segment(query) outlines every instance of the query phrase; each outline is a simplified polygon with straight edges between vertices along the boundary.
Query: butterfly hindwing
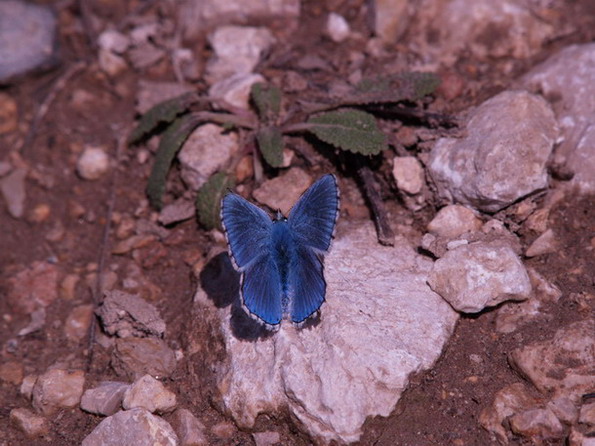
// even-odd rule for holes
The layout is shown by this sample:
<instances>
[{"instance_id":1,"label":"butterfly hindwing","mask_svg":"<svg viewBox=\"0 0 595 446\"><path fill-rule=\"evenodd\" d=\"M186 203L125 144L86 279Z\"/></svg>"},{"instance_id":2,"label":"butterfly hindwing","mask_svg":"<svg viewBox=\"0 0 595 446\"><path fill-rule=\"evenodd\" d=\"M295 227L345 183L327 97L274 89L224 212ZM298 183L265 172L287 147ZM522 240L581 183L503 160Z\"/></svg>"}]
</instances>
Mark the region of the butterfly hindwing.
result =
<instances>
[{"instance_id":1,"label":"butterfly hindwing","mask_svg":"<svg viewBox=\"0 0 595 446\"><path fill-rule=\"evenodd\" d=\"M268 253L261 256L252 263L251 263L242 276L241 296L243 304L250 313L256 316L266 324L272 326L280 323L283 315L281 279L271 256Z\"/></svg>"},{"instance_id":2,"label":"butterfly hindwing","mask_svg":"<svg viewBox=\"0 0 595 446\"><path fill-rule=\"evenodd\" d=\"M329 249L334 232L335 225L339 211L339 192L335 175L330 174L324 176L311 186L301 197L291 210L288 219L289 224L295 239L303 244L323 253Z\"/></svg>"},{"instance_id":3,"label":"butterfly hindwing","mask_svg":"<svg viewBox=\"0 0 595 446\"><path fill-rule=\"evenodd\" d=\"M238 195L231 193L223 198L221 206L221 217L229 247L230 254L238 270L242 271L253 261L258 257L266 253L269 249L270 237L272 222L269 216L261 209L247 201Z\"/></svg>"},{"instance_id":4,"label":"butterfly hindwing","mask_svg":"<svg viewBox=\"0 0 595 446\"><path fill-rule=\"evenodd\" d=\"M291 318L294 323L301 323L318 310L324 301L325 296L326 286L323 275L323 267L322 260L319 255L310 248L303 246L297 246L295 252L296 259L293 263L288 276L288 285L290 300L290 314Z\"/></svg>"}]
</instances>

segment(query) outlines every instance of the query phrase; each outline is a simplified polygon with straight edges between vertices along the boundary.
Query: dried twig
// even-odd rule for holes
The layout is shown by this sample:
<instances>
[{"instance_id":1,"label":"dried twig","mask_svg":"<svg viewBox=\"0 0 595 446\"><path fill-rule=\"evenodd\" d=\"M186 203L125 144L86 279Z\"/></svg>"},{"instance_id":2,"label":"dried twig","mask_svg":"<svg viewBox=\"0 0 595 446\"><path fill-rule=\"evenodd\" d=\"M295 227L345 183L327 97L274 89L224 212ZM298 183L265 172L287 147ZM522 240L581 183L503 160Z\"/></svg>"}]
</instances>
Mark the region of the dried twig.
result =
<instances>
[{"instance_id":1,"label":"dried twig","mask_svg":"<svg viewBox=\"0 0 595 446\"><path fill-rule=\"evenodd\" d=\"M385 208L377 188L373 173L370 168L364 165L357 169L357 173L362 183L363 188L370 205L374 218L374 220L377 230L378 241L383 245L392 246L394 245L394 233L389 223Z\"/></svg>"},{"instance_id":2,"label":"dried twig","mask_svg":"<svg viewBox=\"0 0 595 446\"><path fill-rule=\"evenodd\" d=\"M87 65L87 61L79 61L68 68L56 81L37 110L32 121L28 132L21 147L21 152L23 153L30 147L36 136L38 127L46 115L49 109L59 92L63 90L70 79L84 69Z\"/></svg>"},{"instance_id":3,"label":"dried twig","mask_svg":"<svg viewBox=\"0 0 595 446\"><path fill-rule=\"evenodd\" d=\"M103 276L109 245L109 239L111 228L111 223L116 201L116 190L119 170L117 166L121 165L122 156L126 147L129 135L124 132L120 132L120 135L116 139L116 166L113 171L111 181L105 225L103 231L101 243L99 247L98 260L97 277L93 289L92 295L94 311L103 303ZM88 339L87 371L89 371L93 362L94 352L95 338L97 330L97 318L93 317L89 328Z\"/></svg>"}]
</instances>

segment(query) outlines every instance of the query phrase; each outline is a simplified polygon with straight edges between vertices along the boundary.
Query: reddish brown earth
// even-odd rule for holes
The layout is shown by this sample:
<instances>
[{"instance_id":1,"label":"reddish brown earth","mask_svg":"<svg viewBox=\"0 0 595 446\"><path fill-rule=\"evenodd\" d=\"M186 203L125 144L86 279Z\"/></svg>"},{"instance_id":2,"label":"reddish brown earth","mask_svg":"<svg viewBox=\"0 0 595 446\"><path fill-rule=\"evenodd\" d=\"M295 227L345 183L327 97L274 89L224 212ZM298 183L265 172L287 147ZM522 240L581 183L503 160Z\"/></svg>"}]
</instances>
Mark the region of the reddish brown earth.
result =
<instances>
[{"instance_id":1,"label":"reddish brown earth","mask_svg":"<svg viewBox=\"0 0 595 446\"><path fill-rule=\"evenodd\" d=\"M4 207L0 210L0 296L8 293L8 278L35 261L46 260L56 264L62 276L73 272L83 277L104 259L104 265L121 265L120 274L132 262L137 261L147 278L161 290L154 301L167 323L166 341L175 349L205 339L209 334L197 331L204 326L190 319L201 315L189 313L196 282L194 270L213 245L194 219L172 227L169 237L140 248L133 260L130 254L119 256L109 253L116 240L112 230L104 240L108 215L130 214L138 218L152 218L146 205L135 215L142 200L151 162L140 164L133 149L122 146L122 140L134 125L137 73L130 71L111 81L99 72L84 37L69 26L78 18L76 8L65 7L59 16L64 64L58 71L27 78L6 90L19 103L19 125L14 131L0 135L1 156L28 165L32 172L27 179L27 200L25 217L18 220L10 217ZM506 355L515 348L551 337L558 328L593 314L593 300L587 308L578 304L572 293L594 293L595 197L572 197L555 206L549 225L560 237L561 250L526 261L562 290L563 296L557 304L546 307L547 319L539 319L508 335L495 332L495 310L489 310L473 317L463 317L434 370L416 377L390 417L367 420L361 444L422 446L429 445L490 445L490 436L478 425L478 415L504 385L523 380L509 366ZM69 363L88 369L86 387L101 380L117 379L109 365L109 355L100 345L94 345L92 361L89 365L90 342L85 338L77 344L67 343L63 334L63 322L75 305L93 302L93 285L80 280L73 300L58 299L49 307L44 329L20 338L15 334L30 321L28 316L14 311L4 299L0 299L0 341L2 359L23 363L25 374L40 373L59 359L69 357ZM208 428L226 419L216 410L217 400L208 361L224 353L214 341L201 353L185 356L167 385L179 395L179 405L193 411L205 424L212 444L254 444L250 433L237 431L231 439L217 439ZM63 410L50 420L50 434L44 439L29 440L7 420L10 409L31 406L14 384L0 382L0 445L78 445L102 419L77 409ZM320 28L327 9L312 1L304 4L300 30L276 50L273 59L288 51L296 58L313 51L333 61L339 77L345 75L348 44L339 51L321 39ZM464 92L446 107L446 113L461 110L506 87L513 78L496 70L481 79L474 75L473 59L452 69L465 81ZM75 162L83 144L103 144L117 163L104 178L93 182L80 180L75 171ZM84 57L87 64L59 90L44 119L31 131L32 117L65 70ZM260 417L256 429L280 431L284 444L309 444L282 415L279 419ZM577 32L563 41L553 43L538 56L541 61L562 45L590 40L588 27L576 16ZM330 2L350 19L353 27L369 35L365 19L354 16L362 1ZM417 214L392 205L390 210L411 219L414 232L422 232L435 211L429 208ZM142 75L147 79L174 80L169 64L163 62ZM107 0L95 13L112 15L115 23L124 16L124 7L110 9ZM31 211L40 204L48 204L51 214L41 222L34 221ZM62 239L53 243L47 237L59 220L66 230ZM283 76L283 64L280 57L276 66L265 69L266 77ZM519 74L536 61L515 62L515 74ZM527 247L537 234L522 234L522 242ZM31 143L19 150L29 131L35 132ZM178 180L172 175L169 191L176 189ZM479 364L470 360L470 354L483 358ZM88 92L88 98L81 102L80 91ZM321 78L314 81L331 83L333 79ZM390 199L393 192L386 190L384 197ZM530 444L518 439L511 444Z\"/></svg>"}]
</instances>

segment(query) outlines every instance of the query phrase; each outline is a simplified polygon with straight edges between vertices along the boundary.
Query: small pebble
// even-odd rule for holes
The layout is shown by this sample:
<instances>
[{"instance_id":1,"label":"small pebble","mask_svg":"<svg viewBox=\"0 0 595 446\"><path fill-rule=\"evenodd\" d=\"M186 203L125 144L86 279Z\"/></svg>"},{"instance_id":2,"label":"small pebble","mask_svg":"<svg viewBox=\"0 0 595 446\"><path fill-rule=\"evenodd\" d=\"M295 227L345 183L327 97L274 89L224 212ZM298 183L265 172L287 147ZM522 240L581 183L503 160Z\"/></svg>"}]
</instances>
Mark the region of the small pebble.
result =
<instances>
[{"instance_id":1,"label":"small pebble","mask_svg":"<svg viewBox=\"0 0 595 446\"><path fill-rule=\"evenodd\" d=\"M89 146L85 148L85 149L77 161L77 172L84 180L96 180L102 177L107 171L109 167L109 157L107 154L102 148Z\"/></svg>"},{"instance_id":2,"label":"small pebble","mask_svg":"<svg viewBox=\"0 0 595 446\"><path fill-rule=\"evenodd\" d=\"M349 37L351 31L348 23L343 16L333 12L329 14L327 21L326 28L327 33L334 42L339 43L343 41Z\"/></svg>"},{"instance_id":3,"label":"small pebble","mask_svg":"<svg viewBox=\"0 0 595 446\"><path fill-rule=\"evenodd\" d=\"M40 436L48 433L48 424L46 419L25 408L15 408L10 411L9 418L19 429L25 433L27 437L32 438Z\"/></svg>"}]
</instances>

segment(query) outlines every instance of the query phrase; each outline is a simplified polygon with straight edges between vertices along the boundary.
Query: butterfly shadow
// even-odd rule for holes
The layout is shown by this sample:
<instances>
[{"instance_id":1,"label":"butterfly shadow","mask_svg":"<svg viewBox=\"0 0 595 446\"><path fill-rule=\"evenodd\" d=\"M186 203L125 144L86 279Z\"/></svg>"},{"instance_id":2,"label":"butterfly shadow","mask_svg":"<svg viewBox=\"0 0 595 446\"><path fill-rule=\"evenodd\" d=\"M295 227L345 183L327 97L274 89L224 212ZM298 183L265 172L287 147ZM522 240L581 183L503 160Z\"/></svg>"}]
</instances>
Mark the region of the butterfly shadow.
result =
<instances>
[{"instance_id":1,"label":"butterfly shadow","mask_svg":"<svg viewBox=\"0 0 595 446\"><path fill-rule=\"evenodd\" d=\"M275 334L263 325L249 316L243 308L240 299L240 275L234 268L227 252L222 252L211 259L205 266L201 272L199 279L202 288L217 308L224 308L231 305L231 315L230 322L232 333L237 339L251 341L256 341L270 337Z\"/></svg>"}]
</instances>

